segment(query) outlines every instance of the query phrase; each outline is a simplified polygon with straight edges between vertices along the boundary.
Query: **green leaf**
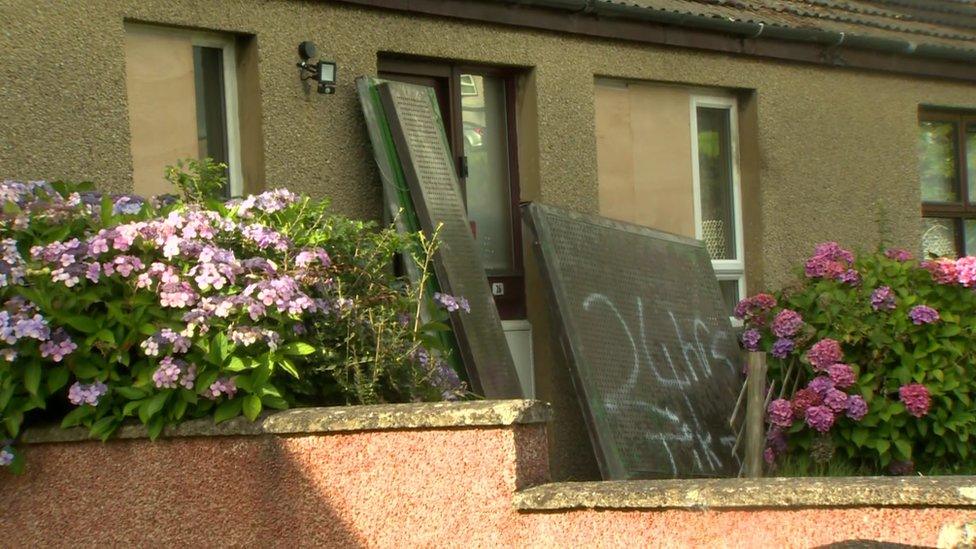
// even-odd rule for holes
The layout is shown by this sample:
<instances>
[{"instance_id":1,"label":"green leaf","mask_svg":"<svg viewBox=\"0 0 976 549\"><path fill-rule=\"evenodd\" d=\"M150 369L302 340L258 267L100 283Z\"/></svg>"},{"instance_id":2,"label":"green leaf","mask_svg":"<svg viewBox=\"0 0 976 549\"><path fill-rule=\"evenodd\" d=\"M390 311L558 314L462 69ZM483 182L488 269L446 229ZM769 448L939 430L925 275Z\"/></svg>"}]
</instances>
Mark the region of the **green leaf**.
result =
<instances>
[{"instance_id":1,"label":"green leaf","mask_svg":"<svg viewBox=\"0 0 976 549\"><path fill-rule=\"evenodd\" d=\"M895 447L898 451L901 456L901 458L906 460L911 459L912 450L912 446L907 440L903 439L896 439L894 442Z\"/></svg>"},{"instance_id":2,"label":"green leaf","mask_svg":"<svg viewBox=\"0 0 976 549\"><path fill-rule=\"evenodd\" d=\"M220 404L214 414L214 422L219 423L235 417L241 413L243 399L237 398L235 399L226 401Z\"/></svg>"},{"instance_id":3,"label":"green leaf","mask_svg":"<svg viewBox=\"0 0 976 549\"><path fill-rule=\"evenodd\" d=\"M875 441L874 445L879 454L885 454L890 448L890 441L883 439L879 439Z\"/></svg>"},{"instance_id":4,"label":"green leaf","mask_svg":"<svg viewBox=\"0 0 976 549\"><path fill-rule=\"evenodd\" d=\"M42 372L40 361L34 360L27 365L24 375L24 382L26 390L32 395L36 395L40 384Z\"/></svg>"},{"instance_id":5,"label":"green leaf","mask_svg":"<svg viewBox=\"0 0 976 549\"><path fill-rule=\"evenodd\" d=\"M77 362L73 364L73 368L75 375L79 378L85 379L98 377L100 371L97 366L97 365L92 362L87 361L83 361Z\"/></svg>"},{"instance_id":6,"label":"green leaf","mask_svg":"<svg viewBox=\"0 0 976 549\"><path fill-rule=\"evenodd\" d=\"M229 361L225 368L230 371L235 372L243 371L249 367L241 358L236 356L232 356Z\"/></svg>"},{"instance_id":7,"label":"green leaf","mask_svg":"<svg viewBox=\"0 0 976 549\"><path fill-rule=\"evenodd\" d=\"M140 333L149 336L153 335L158 331L155 325L147 323L141 325L139 329Z\"/></svg>"},{"instance_id":8,"label":"green leaf","mask_svg":"<svg viewBox=\"0 0 976 549\"><path fill-rule=\"evenodd\" d=\"M284 410L289 408L288 402L284 399L279 396L269 395L263 395L261 398L261 402L265 407L280 410Z\"/></svg>"},{"instance_id":9,"label":"green leaf","mask_svg":"<svg viewBox=\"0 0 976 549\"><path fill-rule=\"evenodd\" d=\"M95 333L95 338L111 345L116 345L116 340L114 334L110 331L106 329L102 329Z\"/></svg>"},{"instance_id":10,"label":"green leaf","mask_svg":"<svg viewBox=\"0 0 976 549\"><path fill-rule=\"evenodd\" d=\"M68 428L80 425L80 424L96 410L93 407L85 405L86 406L80 406L67 413L62 420L61 424L61 428Z\"/></svg>"},{"instance_id":11,"label":"green leaf","mask_svg":"<svg viewBox=\"0 0 976 549\"><path fill-rule=\"evenodd\" d=\"M117 424L114 416L107 416L95 422L90 429L90 433L92 437L101 438L104 442L112 434L117 426Z\"/></svg>"},{"instance_id":12,"label":"green leaf","mask_svg":"<svg viewBox=\"0 0 976 549\"><path fill-rule=\"evenodd\" d=\"M303 356L311 354L315 352L315 347L307 343L301 342L292 342L282 347L282 351L287 355L299 356Z\"/></svg>"},{"instance_id":13,"label":"green leaf","mask_svg":"<svg viewBox=\"0 0 976 549\"><path fill-rule=\"evenodd\" d=\"M114 388L114 392L118 394L127 399L134 400L139 400L144 398L148 395L146 392L140 389L134 387L128 386L119 386Z\"/></svg>"},{"instance_id":14,"label":"green leaf","mask_svg":"<svg viewBox=\"0 0 976 549\"><path fill-rule=\"evenodd\" d=\"M46 384L48 394L53 393L59 390L66 385L69 378L69 372L66 366L60 366L48 370Z\"/></svg>"},{"instance_id":15,"label":"green leaf","mask_svg":"<svg viewBox=\"0 0 976 549\"><path fill-rule=\"evenodd\" d=\"M243 410L244 414L249 420L253 421L257 418L261 411L262 407L261 399L255 395L248 395L243 400Z\"/></svg>"},{"instance_id":16,"label":"green leaf","mask_svg":"<svg viewBox=\"0 0 976 549\"><path fill-rule=\"evenodd\" d=\"M147 430L150 440L156 440L162 432L165 426L165 422L164 417L160 415L156 417L151 421L147 427Z\"/></svg>"},{"instance_id":17,"label":"green leaf","mask_svg":"<svg viewBox=\"0 0 976 549\"><path fill-rule=\"evenodd\" d=\"M297 379L301 378L299 372L293 363L287 358L283 358L279 363L280 367L295 378Z\"/></svg>"},{"instance_id":18,"label":"green leaf","mask_svg":"<svg viewBox=\"0 0 976 549\"><path fill-rule=\"evenodd\" d=\"M139 415L140 421L144 424L148 424L151 419L162 409L170 393L168 390L157 394L150 398L144 401L139 410Z\"/></svg>"},{"instance_id":19,"label":"green leaf","mask_svg":"<svg viewBox=\"0 0 976 549\"><path fill-rule=\"evenodd\" d=\"M869 435L869 431L862 427L856 427L853 431L851 436L851 440L858 446L864 446L867 440Z\"/></svg>"},{"instance_id":20,"label":"green leaf","mask_svg":"<svg viewBox=\"0 0 976 549\"><path fill-rule=\"evenodd\" d=\"M99 330L99 324L96 322L95 317L89 316L72 315L70 316L63 317L64 322L76 330L85 334L93 334Z\"/></svg>"}]
</instances>

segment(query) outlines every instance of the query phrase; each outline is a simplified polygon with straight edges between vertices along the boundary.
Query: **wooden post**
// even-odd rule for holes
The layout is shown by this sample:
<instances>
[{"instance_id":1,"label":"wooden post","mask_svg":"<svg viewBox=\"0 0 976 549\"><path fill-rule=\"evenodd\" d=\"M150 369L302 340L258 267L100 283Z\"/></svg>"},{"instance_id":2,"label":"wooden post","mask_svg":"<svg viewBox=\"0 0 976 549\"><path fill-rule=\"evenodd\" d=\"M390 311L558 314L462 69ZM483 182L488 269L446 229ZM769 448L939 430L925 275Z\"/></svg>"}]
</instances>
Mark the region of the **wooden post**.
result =
<instances>
[{"instance_id":1,"label":"wooden post","mask_svg":"<svg viewBox=\"0 0 976 549\"><path fill-rule=\"evenodd\" d=\"M753 478L761 477L763 472L763 454L765 442L765 410L766 388L766 374L767 370L765 353L751 351L748 355L746 385L747 383L745 429L744 470L746 477Z\"/></svg>"}]
</instances>

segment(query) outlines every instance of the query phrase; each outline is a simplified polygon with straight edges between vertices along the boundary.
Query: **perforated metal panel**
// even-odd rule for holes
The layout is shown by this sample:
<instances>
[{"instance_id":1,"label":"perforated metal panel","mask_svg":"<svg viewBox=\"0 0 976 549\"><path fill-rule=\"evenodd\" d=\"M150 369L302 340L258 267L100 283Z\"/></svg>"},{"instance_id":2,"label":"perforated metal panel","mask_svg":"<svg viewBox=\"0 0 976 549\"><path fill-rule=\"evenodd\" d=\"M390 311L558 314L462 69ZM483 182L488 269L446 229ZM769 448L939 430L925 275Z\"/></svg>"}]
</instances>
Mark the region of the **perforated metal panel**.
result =
<instances>
[{"instance_id":1,"label":"perforated metal panel","mask_svg":"<svg viewBox=\"0 0 976 549\"><path fill-rule=\"evenodd\" d=\"M471 314L453 314L452 322L466 369L474 390L488 398L522 398L522 392L484 269L471 232L433 89L397 82L387 82L377 86L396 149L422 229L428 234L438 232L440 247L433 261L438 281L445 292L466 298L471 304Z\"/></svg>"},{"instance_id":2,"label":"perforated metal panel","mask_svg":"<svg viewBox=\"0 0 976 549\"><path fill-rule=\"evenodd\" d=\"M535 235L535 247L549 285L560 341L574 374L574 381L598 456L603 476L609 479L697 476L735 476L739 465L731 450L735 441L728 422L743 380L741 372L742 359L705 246L700 242L594 216L588 216L533 203L522 210Z\"/></svg>"}]
</instances>

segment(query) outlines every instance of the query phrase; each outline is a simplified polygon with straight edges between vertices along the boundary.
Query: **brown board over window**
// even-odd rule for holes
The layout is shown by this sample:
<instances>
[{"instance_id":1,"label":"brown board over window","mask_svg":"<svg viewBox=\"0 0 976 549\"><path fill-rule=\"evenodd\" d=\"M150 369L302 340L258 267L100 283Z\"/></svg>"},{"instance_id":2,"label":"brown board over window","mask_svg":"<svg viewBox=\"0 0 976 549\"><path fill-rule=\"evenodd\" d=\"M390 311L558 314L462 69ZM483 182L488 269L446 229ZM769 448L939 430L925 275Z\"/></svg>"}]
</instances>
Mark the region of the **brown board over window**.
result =
<instances>
[{"instance_id":1,"label":"brown board over window","mask_svg":"<svg viewBox=\"0 0 976 549\"><path fill-rule=\"evenodd\" d=\"M537 204L523 206L523 217L534 232L534 246L548 287L560 344L566 355L604 479L705 476L736 476L740 466L732 451L735 441L729 422L743 380L741 356L706 249L702 242L629 224Z\"/></svg>"},{"instance_id":2,"label":"brown board over window","mask_svg":"<svg viewBox=\"0 0 976 549\"><path fill-rule=\"evenodd\" d=\"M474 391L488 398L522 398L518 376L490 290L484 268L471 232L433 89L399 82L385 82L377 87L395 147L422 229L428 234L438 233L440 244L433 263L440 287L449 294L465 297L470 302L471 314L454 314L451 318L467 373Z\"/></svg>"}]
</instances>

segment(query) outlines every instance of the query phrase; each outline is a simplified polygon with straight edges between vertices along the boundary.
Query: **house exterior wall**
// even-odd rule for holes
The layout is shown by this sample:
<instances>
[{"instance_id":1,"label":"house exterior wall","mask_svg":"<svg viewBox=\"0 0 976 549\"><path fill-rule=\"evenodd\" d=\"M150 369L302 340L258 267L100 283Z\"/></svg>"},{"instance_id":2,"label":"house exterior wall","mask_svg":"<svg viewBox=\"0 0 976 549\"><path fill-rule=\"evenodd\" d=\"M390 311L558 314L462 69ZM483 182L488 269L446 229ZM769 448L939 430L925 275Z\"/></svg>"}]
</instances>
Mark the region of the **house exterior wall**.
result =
<instances>
[{"instance_id":1,"label":"house exterior wall","mask_svg":"<svg viewBox=\"0 0 976 549\"><path fill-rule=\"evenodd\" d=\"M379 52L525 67L518 107L523 200L534 200L594 213L599 207L595 128L594 77L607 77L724 88L739 93L741 132L754 132L743 144L742 181L747 275L751 291L785 282L799 259L818 241L832 239L854 248L870 248L880 236L874 220L881 202L890 221L889 238L894 244L917 248L920 223L915 147L918 107L923 104L976 109L976 84L788 63L405 14L327 2L211 0L9 0L0 4L0 114L0 170L5 178L94 180L108 190L131 189L132 167L126 93L125 20L243 34L245 65L238 71L253 76L242 85L242 127L249 191L269 184L331 198L336 209L355 216L380 218L380 192L352 78L375 72ZM534 327L538 397L554 402L556 424L550 433L557 478L591 478L597 474L565 367L551 348L543 286L527 257L528 316ZM337 61L339 80L336 96L321 96L303 89L295 69L297 43L315 40L323 56Z\"/></svg>"}]
</instances>

